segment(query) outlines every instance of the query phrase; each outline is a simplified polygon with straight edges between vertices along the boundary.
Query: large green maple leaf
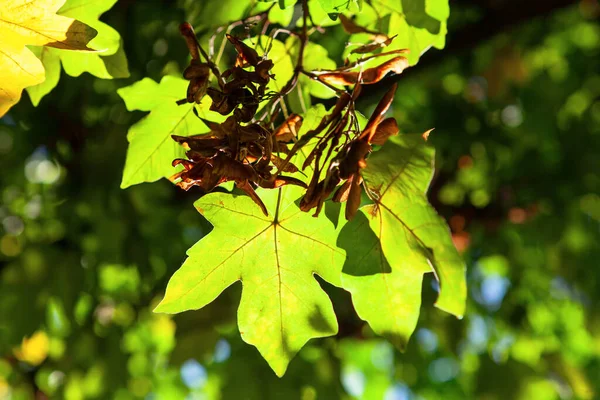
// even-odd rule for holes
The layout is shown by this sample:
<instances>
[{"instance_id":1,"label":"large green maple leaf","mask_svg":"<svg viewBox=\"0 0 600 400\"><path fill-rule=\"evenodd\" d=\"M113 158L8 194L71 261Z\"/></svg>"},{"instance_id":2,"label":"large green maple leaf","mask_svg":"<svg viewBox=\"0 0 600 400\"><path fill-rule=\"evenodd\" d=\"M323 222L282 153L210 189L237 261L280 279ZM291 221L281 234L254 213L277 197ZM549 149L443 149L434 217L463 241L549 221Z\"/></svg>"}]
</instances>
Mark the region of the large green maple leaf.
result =
<instances>
[{"instance_id":1,"label":"large green maple leaf","mask_svg":"<svg viewBox=\"0 0 600 400\"><path fill-rule=\"evenodd\" d=\"M421 56L432 47L442 50L445 46L445 39L447 32L447 20L449 16L449 7L448 0L374 0L369 4L365 4L363 10L356 15L355 22L374 30L383 30L389 37L396 36L392 42L384 51L403 49L408 49L409 53L405 55L411 66L416 64ZM364 33L352 34L348 42L359 44L368 42L372 36ZM364 56L350 53L357 47L349 46L344 52L344 56L352 60L359 59ZM368 61L364 66L374 66L392 57L389 56Z\"/></svg>"},{"instance_id":2,"label":"large green maple leaf","mask_svg":"<svg viewBox=\"0 0 600 400\"><path fill-rule=\"evenodd\" d=\"M33 52L41 61L46 71L46 80L38 85L26 88L33 103L36 107L43 97L51 91L58 83L60 78L61 64L67 74L76 77L86 72L103 79L124 78L129 76L128 64L119 33L113 28L99 20L100 16L113 7L117 0L67 0L58 12L59 15L76 19L83 22L96 30L99 34L89 43L89 47L99 51L95 53L70 52L54 48L44 47L31 48Z\"/></svg>"},{"instance_id":3,"label":"large green maple leaf","mask_svg":"<svg viewBox=\"0 0 600 400\"><path fill-rule=\"evenodd\" d=\"M228 193L210 193L195 203L196 208L214 225L214 230L187 251L188 258L170 280L164 298L154 311L172 313L201 308L213 301L223 290L237 281L243 284L242 296L238 312L238 325L242 337L247 343L255 345L277 375L282 376L292 358L309 339L337 334L337 322L331 302L315 278L314 273L333 285L340 286L341 270L345 258L344 252L335 246L336 233L330 221L324 217L314 218L300 210L296 203L303 192L302 188L288 186L277 190L256 190L267 207L270 216L266 217L248 196L233 196Z\"/></svg>"},{"instance_id":4,"label":"large green maple leaf","mask_svg":"<svg viewBox=\"0 0 600 400\"><path fill-rule=\"evenodd\" d=\"M417 323L421 301L421 286L424 273L434 272L441 286L436 306L459 317L464 313L466 295L465 264L453 245L446 223L429 204L425 195L432 177L434 150L428 146L420 135L403 135L389 140L382 149L373 153L363 174L366 187L376 199L375 203L363 206L355 218L342 228L337 244L348 252L342 275L343 287L350 292L358 315L369 323L375 332L386 337L400 349L404 348Z\"/></svg>"},{"instance_id":5,"label":"large green maple leaf","mask_svg":"<svg viewBox=\"0 0 600 400\"><path fill-rule=\"evenodd\" d=\"M176 105L176 101L184 97L187 91L188 81L174 76L164 76L159 85L148 77L129 86L118 90L119 95L123 98L128 110L151 111L148 115L130 128L127 136L129 143L121 188L144 182L152 182L164 177L169 177L177 171L171 165L172 159L184 157L185 152L184 148L172 139L171 135L187 136L203 133L209 130L205 125L193 112L193 104ZM195 105L200 116L216 122L224 121L224 117L209 110L211 100L207 95L200 105Z\"/></svg>"}]
</instances>

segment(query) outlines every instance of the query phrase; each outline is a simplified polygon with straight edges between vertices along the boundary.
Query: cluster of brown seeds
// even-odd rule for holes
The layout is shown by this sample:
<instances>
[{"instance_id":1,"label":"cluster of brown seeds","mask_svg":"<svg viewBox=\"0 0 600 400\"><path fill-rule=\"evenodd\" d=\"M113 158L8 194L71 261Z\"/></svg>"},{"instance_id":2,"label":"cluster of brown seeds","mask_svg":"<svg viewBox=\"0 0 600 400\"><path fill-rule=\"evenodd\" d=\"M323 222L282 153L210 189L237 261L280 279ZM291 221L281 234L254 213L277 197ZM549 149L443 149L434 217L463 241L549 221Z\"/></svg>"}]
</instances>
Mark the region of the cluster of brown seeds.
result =
<instances>
[{"instance_id":1,"label":"cluster of brown seeds","mask_svg":"<svg viewBox=\"0 0 600 400\"><path fill-rule=\"evenodd\" d=\"M274 117L267 123L255 119L261 102L280 94L267 92L267 85L274 77L271 73L273 62L234 36L225 35L237 52L235 65L221 74L200 47L192 28L187 22L181 25L181 31L187 42L192 58L183 75L189 82L186 98L178 103L199 103L206 94L212 101L210 109L228 117L224 122L218 123L202 119L209 129L208 133L186 137L172 135L174 140L185 147L187 159L174 159L173 164L184 168L170 179L185 191L196 185L207 193L226 181L234 181L237 187L249 195L267 216L267 209L255 191L256 187L273 189L290 184L305 188L306 192L300 202L300 207L304 212L316 208L315 217L321 210L324 202L333 194L332 201L347 202L346 219L352 219L360 204L362 182L361 171L366 167L368 154L372 151L372 145L383 145L389 137L398 133L398 126L393 118L384 119L384 115L390 106L396 89L396 84L383 97L364 129L360 130L353 103L359 95L362 85L378 82L389 72L400 73L407 65L406 58L399 56L391 59L377 67L355 71L359 63L348 64L336 70L305 72L309 76L327 85L355 85L351 92L339 89L337 103L315 128L298 137L303 118L292 113L277 129L272 129ZM302 147L310 149L301 169L313 168L308 184L294 177L281 175L299 173L299 168L290 161ZM369 46L384 47L394 38L380 38ZM356 30L362 29L345 19L344 28ZM211 74L215 76L219 87L209 87ZM199 58L202 52L205 62Z\"/></svg>"}]
</instances>

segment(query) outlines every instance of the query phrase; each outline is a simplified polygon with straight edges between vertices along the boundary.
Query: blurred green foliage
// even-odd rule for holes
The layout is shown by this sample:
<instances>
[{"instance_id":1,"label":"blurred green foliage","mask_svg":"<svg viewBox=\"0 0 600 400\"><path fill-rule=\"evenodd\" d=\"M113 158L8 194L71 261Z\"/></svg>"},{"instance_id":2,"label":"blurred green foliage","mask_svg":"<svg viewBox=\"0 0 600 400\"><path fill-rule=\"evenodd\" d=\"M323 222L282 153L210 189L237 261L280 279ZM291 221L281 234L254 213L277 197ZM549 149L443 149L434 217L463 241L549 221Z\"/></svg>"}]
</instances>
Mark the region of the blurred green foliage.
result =
<instances>
[{"instance_id":1,"label":"blurred green foliage","mask_svg":"<svg viewBox=\"0 0 600 400\"><path fill-rule=\"evenodd\" d=\"M176 190L168 181L119 189L127 145L126 130L145 113L127 111L116 90L148 76L158 83L164 75L180 73L186 62L186 50L176 28L183 19L206 28L198 33L209 36L210 27L246 16L249 11L237 1L203 2L182 0L175 2L121 0L100 18L121 33L132 77L119 80L100 80L85 74L76 79L62 73L59 85L34 108L24 98L0 123L0 398L133 399L265 398L464 399L592 399L600 394L600 89L600 33L597 3L584 1L544 18L533 19L464 53L447 52L434 66L416 67L401 78L393 112L403 132L421 132L436 126L429 139L437 149L438 169L429 199L452 226L454 240L468 264L469 302L465 318L461 321L429 307L436 297L432 279L425 279L423 301L426 308L404 355L376 336L355 316L346 293L323 283L333 300L341 331L336 337L310 341L292 362L284 378L277 378L255 350L241 341L235 323L241 288L235 285L205 309L172 317L152 313L169 276L182 264L186 250L211 228L191 206L197 195ZM469 1L452 7L447 35L478 21L480 12ZM339 64L344 50L344 35L341 30L317 40ZM365 115L375 106L375 100L362 103Z\"/></svg>"}]
</instances>

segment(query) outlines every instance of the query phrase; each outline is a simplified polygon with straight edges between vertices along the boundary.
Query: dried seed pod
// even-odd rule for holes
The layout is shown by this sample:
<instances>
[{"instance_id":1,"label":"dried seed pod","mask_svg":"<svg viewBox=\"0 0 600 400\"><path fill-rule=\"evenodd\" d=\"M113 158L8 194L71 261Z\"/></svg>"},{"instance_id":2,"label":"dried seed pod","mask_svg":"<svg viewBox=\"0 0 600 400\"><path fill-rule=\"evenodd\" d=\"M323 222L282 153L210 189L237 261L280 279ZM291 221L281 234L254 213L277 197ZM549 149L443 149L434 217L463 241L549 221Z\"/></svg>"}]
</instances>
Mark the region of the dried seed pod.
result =
<instances>
[{"instance_id":1,"label":"dried seed pod","mask_svg":"<svg viewBox=\"0 0 600 400\"><path fill-rule=\"evenodd\" d=\"M362 177L357 173L352 176L349 180L351 184L346 204L345 217L348 221L352 219L356 213L360 205L362 189L361 190Z\"/></svg>"},{"instance_id":2,"label":"dried seed pod","mask_svg":"<svg viewBox=\"0 0 600 400\"><path fill-rule=\"evenodd\" d=\"M386 76L390 72L397 74L401 73L409 66L408 61L405 57L399 56L387 61L384 63L376 67L369 68L361 72L354 71L338 72L327 72L318 75L318 79L332 85L352 85L357 83L368 84L373 84L378 82Z\"/></svg>"},{"instance_id":3,"label":"dried seed pod","mask_svg":"<svg viewBox=\"0 0 600 400\"><path fill-rule=\"evenodd\" d=\"M367 141L370 142L375 132L382 120L384 115L392 104L395 94L397 87L397 83L394 83L379 102L376 108L372 114L365 128L359 137L362 138L367 137Z\"/></svg>"},{"instance_id":4,"label":"dried seed pod","mask_svg":"<svg viewBox=\"0 0 600 400\"><path fill-rule=\"evenodd\" d=\"M266 207L262 201L248 181L238 181L240 182L236 182L236 187L237 187L245 192L261 209L265 216L268 216L268 212Z\"/></svg>"},{"instance_id":5,"label":"dried seed pod","mask_svg":"<svg viewBox=\"0 0 600 400\"><path fill-rule=\"evenodd\" d=\"M186 41L186 44L190 53L192 60L200 60L200 57L197 39L193 27L187 22L183 22L179 27L181 35L183 36Z\"/></svg>"},{"instance_id":6,"label":"dried seed pod","mask_svg":"<svg viewBox=\"0 0 600 400\"><path fill-rule=\"evenodd\" d=\"M397 135L399 132L399 128L395 119L393 118L388 118L383 120L375 130L370 143L376 145L384 145L389 137Z\"/></svg>"},{"instance_id":7,"label":"dried seed pod","mask_svg":"<svg viewBox=\"0 0 600 400\"><path fill-rule=\"evenodd\" d=\"M236 66L243 67L249 65L256 67L261 59L256 51L247 45L237 38L231 35L227 34L226 36L229 41L234 45L238 53L238 57L236 61Z\"/></svg>"},{"instance_id":8,"label":"dried seed pod","mask_svg":"<svg viewBox=\"0 0 600 400\"><path fill-rule=\"evenodd\" d=\"M380 36L376 37L374 41L370 43L364 45L352 50L350 54L361 54L370 53L378 49L386 47L391 44L397 35L388 38L387 36Z\"/></svg>"},{"instance_id":9,"label":"dried seed pod","mask_svg":"<svg viewBox=\"0 0 600 400\"><path fill-rule=\"evenodd\" d=\"M173 140L185 147L187 159L175 159L172 164L184 169L170 177L171 181L186 191L195 186L207 193L226 181L232 181L254 201L267 216L267 209L255 190L256 186L271 189L293 184L305 188L306 192L300 202L300 208L305 211L315 208L315 216L319 214L325 201L334 193L333 201L346 201L346 219L353 218L360 205L362 186L361 170L367 166L366 159L371 150L371 144L383 144L391 136L398 133L396 121L384 116L394 97L395 85L382 98L364 130L358 134L355 129L354 102L360 94L361 84L377 83L389 72L400 73L408 65L405 57L396 57L376 67L360 71L354 70L363 62L376 56L366 57L339 70L325 71L316 74L321 81L345 85L355 85L353 92L340 91L340 96L331 112L322 118L317 126L298 138L302 117L291 114L283 124L274 130L270 128L277 115L277 110L267 121L263 116L252 122L262 100L274 97L265 91L272 76L273 61L259 56L255 50L236 37L227 34L227 39L234 45L238 54L235 65L221 75L208 58L205 63L200 61L200 54L207 57L200 47L190 25L182 23L181 30L192 55L192 61L184 72L184 77L190 81L185 102L200 102L205 93L213 100L210 109L228 117L223 123L217 123L203 119L193 107L194 112L206 125L211 132L187 137L172 135ZM302 167L312 166L313 172L309 184L292 176L281 176L280 172L297 173L299 168L290 161L302 147L314 139L317 143L308 154ZM393 39L359 26L343 16L341 21L347 31L375 34L375 42L361 47L355 52L370 51L388 45ZM218 77L219 88L208 87L211 71ZM395 55L404 51L395 50L381 55ZM284 142L295 142L290 151ZM283 88L296 84L292 78ZM279 156L279 152L286 154L285 159Z\"/></svg>"},{"instance_id":10,"label":"dried seed pod","mask_svg":"<svg viewBox=\"0 0 600 400\"><path fill-rule=\"evenodd\" d=\"M285 142L289 142L296 138L299 131L301 127L303 121L302 117L296 114L291 114L273 133L274 138L278 141Z\"/></svg>"},{"instance_id":11,"label":"dried seed pod","mask_svg":"<svg viewBox=\"0 0 600 400\"><path fill-rule=\"evenodd\" d=\"M340 13L338 16L344 30L345 31L350 34L363 33L367 33L375 35L383 35L378 32L372 31L364 27L359 25L351 19Z\"/></svg>"},{"instance_id":12,"label":"dried seed pod","mask_svg":"<svg viewBox=\"0 0 600 400\"><path fill-rule=\"evenodd\" d=\"M279 169L284 172L293 173L298 172L298 168L293 164L290 162L284 165L284 159L283 159L278 156L274 154L271 154L271 162Z\"/></svg>"},{"instance_id":13,"label":"dried seed pod","mask_svg":"<svg viewBox=\"0 0 600 400\"><path fill-rule=\"evenodd\" d=\"M349 179L344 182L336 191L332 199L332 201L337 202L346 202L348 198L351 186L351 180Z\"/></svg>"}]
</instances>

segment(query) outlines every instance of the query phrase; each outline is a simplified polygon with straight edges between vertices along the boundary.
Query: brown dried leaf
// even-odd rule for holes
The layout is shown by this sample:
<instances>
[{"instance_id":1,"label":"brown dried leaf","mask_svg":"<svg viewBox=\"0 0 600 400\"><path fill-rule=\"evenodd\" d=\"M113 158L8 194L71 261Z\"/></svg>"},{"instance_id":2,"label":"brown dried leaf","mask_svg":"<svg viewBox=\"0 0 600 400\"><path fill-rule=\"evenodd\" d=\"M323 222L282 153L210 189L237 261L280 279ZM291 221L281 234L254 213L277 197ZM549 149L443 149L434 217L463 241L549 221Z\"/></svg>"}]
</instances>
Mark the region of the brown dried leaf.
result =
<instances>
[{"instance_id":1,"label":"brown dried leaf","mask_svg":"<svg viewBox=\"0 0 600 400\"><path fill-rule=\"evenodd\" d=\"M198 152L203 152L207 150L213 150L213 154L218 149L226 145L226 141L222 138L217 138L210 134L205 134L203 135L197 135L186 137L175 135L171 135L172 139L186 148L186 149Z\"/></svg>"},{"instance_id":2,"label":"brown dried leaf","mask_svg":"<svg viewBox=\"0 0 600 400\"><path fill-rule=\"evenodd\" d=\"M236 108L234 111L234 116L241 122L249 122L252 120L258 109L258 103L254 103L252 104L245 104L240 108Z\"/></svg>"},{"instance_id":3,"label":"brown dried leaf","mask_svg":"<svg viewBox=\"0 0 600 400\"><path fill-rule=\"evenodd\" d=\"M213 173L213 167L206 161L209 159L201 159L199 162L190 164L191 163L183 163L184 159L180 161L174 160L173 165L183 164L185 169L169 178L169 179L182 189L187 191L194 186L198 186L206 192L211 191L218 184L223 181L219 176Z\"/></svg>"},{"instance_id":4,"label":"brown dried leaf","mask_svg":"<svg viewBox=\"0 0 600 400\"><path fill-rule=\"evenodd\" d=\"M202 78L207 79L210 75L210 68L207 63L203 63L198 60L192 59L189 66L185 69L183 75L184 79L189 80L196 78Z\"/></svg>"},{"instance_id":5,"label":"brown dried leaf","mask_svg":"<svg viewBox=\"0 0 600 400\"><path fill-rule=\"evenodd\" d=\"M186 172L192 169L195 164L195 163L189 160L183 159L174 159L172 162L172 166L175 167L178 165L183 165L183 166ZM177 175L176 173L174 176Z\"/></svg>"}]
</instances>

